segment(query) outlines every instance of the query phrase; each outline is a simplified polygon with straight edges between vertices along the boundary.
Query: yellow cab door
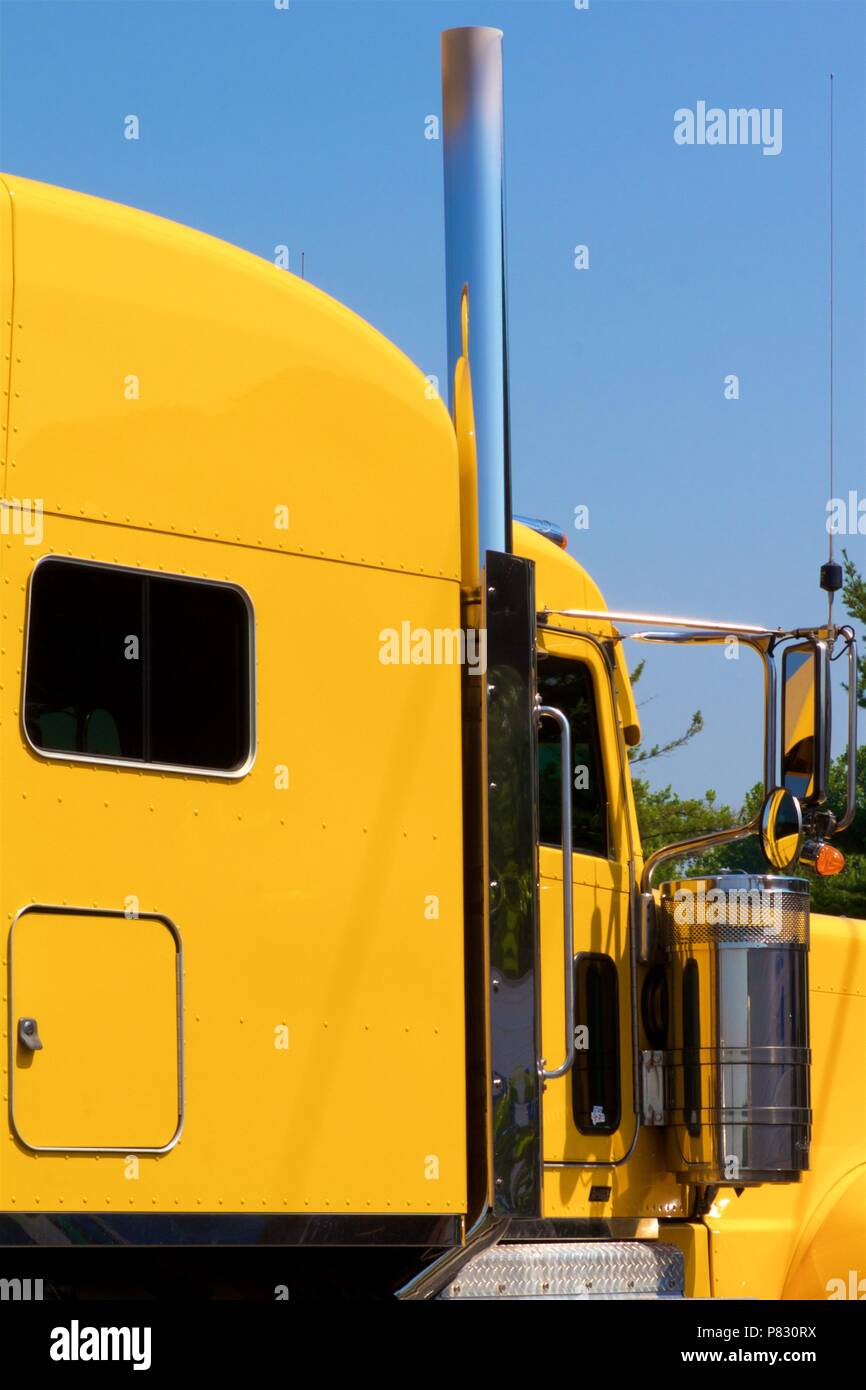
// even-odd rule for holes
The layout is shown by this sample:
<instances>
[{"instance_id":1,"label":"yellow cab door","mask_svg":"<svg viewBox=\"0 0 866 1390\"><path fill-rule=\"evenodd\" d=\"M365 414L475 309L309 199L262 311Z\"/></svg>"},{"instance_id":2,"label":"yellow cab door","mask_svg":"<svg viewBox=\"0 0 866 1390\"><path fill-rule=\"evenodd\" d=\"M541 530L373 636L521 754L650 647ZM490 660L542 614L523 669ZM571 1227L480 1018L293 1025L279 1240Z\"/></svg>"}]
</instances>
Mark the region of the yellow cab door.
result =
<instances>
[{"instance_id":1,"label":"yellow cab door","mask_svg":"<svg viewBox=\"0 0 866 1390\"><path fill-rule=\"evenodd\" d=\"M561 1077L546 1080L543 1096L543 1203L545 1216L598 1217L648 1214L649 1175L633 1155L635 1120L633 1100L629 908L634 852L623 772L625 753L617 718L614 668L604 643L588 635L556 634L539 630L538 691L541 704L560 710L567 718L571 735L572 876L574 949L573 974L575 1043L573 1067ZM542 1052L546 1070L557 1070L567 1054L564 950L561 749L560 731L552 719L542 719L539 731L539 842Z\"/></svg>"}]
</instances>

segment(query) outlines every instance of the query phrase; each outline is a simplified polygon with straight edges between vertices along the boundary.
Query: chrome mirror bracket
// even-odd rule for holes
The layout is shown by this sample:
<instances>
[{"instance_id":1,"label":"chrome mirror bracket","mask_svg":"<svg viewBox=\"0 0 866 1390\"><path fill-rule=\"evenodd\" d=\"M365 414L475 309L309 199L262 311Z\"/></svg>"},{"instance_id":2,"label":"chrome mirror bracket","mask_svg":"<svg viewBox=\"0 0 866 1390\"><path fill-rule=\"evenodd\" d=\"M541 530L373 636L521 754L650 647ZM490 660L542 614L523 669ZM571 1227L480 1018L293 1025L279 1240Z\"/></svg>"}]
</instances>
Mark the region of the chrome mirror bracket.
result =
<instances>
[{"instance_id":1,"label":"chrome mirror bracket","mask_svg":"<svg viewBox=\"0 0 866 1390\"><path fill-rule=\"evenodd\" d=\"M652 960L655 954L657 935L655 901L651 891L637 893L637 911L636 915L637 925L637 952L638 960L641 964L645 964Z\"/></svg>"}]
</instances>

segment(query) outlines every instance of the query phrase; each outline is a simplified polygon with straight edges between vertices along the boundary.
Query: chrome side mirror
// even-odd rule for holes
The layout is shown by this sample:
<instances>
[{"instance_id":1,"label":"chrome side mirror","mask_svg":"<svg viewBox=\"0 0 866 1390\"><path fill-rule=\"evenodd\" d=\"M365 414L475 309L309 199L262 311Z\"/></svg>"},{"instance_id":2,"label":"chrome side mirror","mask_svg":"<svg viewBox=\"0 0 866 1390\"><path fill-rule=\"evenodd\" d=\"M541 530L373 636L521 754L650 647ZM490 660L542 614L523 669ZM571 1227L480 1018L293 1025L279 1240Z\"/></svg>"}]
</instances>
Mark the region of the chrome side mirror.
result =
<instances>
[{"instance_id":1,"label":"chrome side mirror","mask_svg":"<svg viewBox=\"0 0 866 1390\"><path fill-rule=\"evenodd\" d=\"M825 641L811 640L786 648L783 658L782 700L782 787L804 806L818 806L826 800L830 744L829 651Z\"/></svg>"},{"instance_id":2,"label":"chrome side mirror","mask_svg":"<svg viewBox=\"0 0 866 1390\"><path fill-rule=\"evenodd\" d=\"M760 815L760 839L762 851L769 865L781 872L787 872L797 863L803 844L803 819L799 801L786 788L775 788L765 798Z\"/></svg>"}]
</instances>

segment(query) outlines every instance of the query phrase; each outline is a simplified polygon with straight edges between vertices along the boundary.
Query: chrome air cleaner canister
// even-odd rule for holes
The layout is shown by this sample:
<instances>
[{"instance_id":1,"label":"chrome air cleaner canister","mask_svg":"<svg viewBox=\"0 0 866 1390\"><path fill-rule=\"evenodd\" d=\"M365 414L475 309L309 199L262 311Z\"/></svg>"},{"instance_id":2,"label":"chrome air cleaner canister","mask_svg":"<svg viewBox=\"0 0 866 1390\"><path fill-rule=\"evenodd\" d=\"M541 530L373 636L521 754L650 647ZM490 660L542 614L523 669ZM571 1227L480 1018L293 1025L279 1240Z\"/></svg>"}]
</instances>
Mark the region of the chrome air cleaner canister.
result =
<instances>
[{"instance_id":1,"label":"chrome air cleaner canister","mask_svg":"<svg viewBox=\"0 0 866 1390\"><path fill-rule=\"evenodd\" d=\"M772 875L726 874L718 877L667 882L660 889L660 934L670 969L670 1049L666 1055L668 1134L668 1166L684 1182L738 1186L797 1181L808 1168L810 1132L808 988L809 902L806 880Z\"/></svg>"}]
</instances>

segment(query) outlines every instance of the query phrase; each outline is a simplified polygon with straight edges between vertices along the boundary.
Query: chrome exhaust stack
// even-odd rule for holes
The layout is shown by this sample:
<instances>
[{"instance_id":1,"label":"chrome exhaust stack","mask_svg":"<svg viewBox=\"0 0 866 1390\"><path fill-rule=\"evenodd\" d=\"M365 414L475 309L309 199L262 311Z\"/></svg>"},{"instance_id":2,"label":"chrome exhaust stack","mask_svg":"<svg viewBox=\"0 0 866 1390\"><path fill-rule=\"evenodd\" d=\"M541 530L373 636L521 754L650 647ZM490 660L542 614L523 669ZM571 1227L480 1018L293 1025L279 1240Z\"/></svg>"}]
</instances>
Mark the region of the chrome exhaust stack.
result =
<instances>
[{"instance_id":1,"label":"chrome exhaust stack","mask_svg":"<svg viewBox=\"0 0 866 1390\"><path fill-rule=\"evenodd\" d=\"M484 570L486 551L511 551L511 515L505 267L502 31L493 28L469 27L446 30L441 35L449 405L455 414L455 371L462 352L461 306L464 288L468 291L469 339L477 457L479 570Z\"/></svg>"},{"instance_id":2,"label":"chrome exhaust stack","mask_svg":"<svg viewBox=\"0 0 866 1390\"><path fill-rule=\"evenodd\" d=\"M457 444L461 502L461 580L464 626L486 634L487 671L482 681L463 671L464 894L467 991L467 1135L469 1188L467 1245L495 1243L511 1218L539 1218L542 1205L539 940L537 862L537 632L533 562L512 554L506 333L502 33L490 27L446 30L441 37L449 396Z\"/></svg>"}]
</instances>

